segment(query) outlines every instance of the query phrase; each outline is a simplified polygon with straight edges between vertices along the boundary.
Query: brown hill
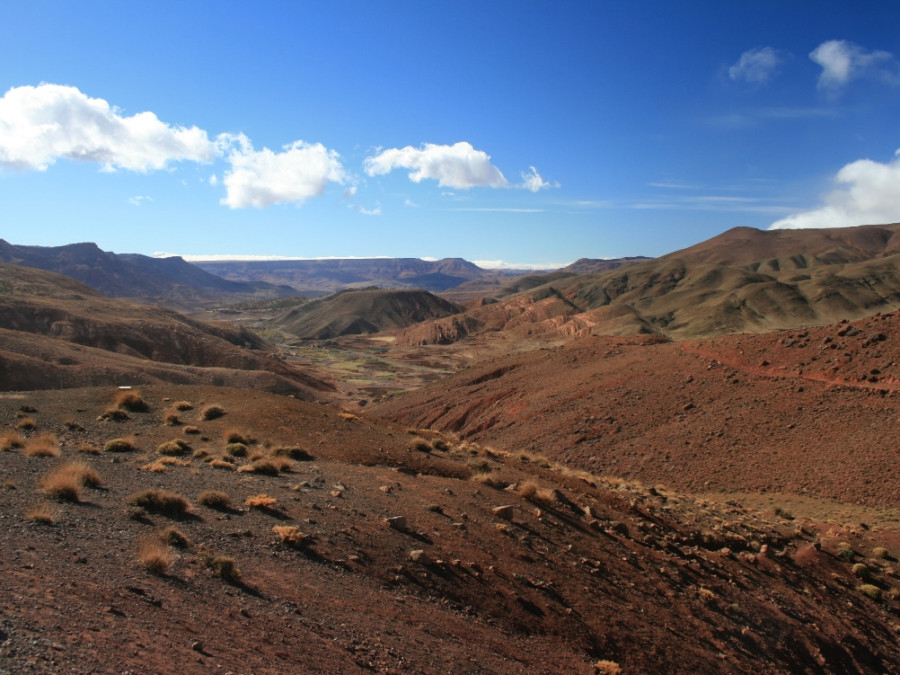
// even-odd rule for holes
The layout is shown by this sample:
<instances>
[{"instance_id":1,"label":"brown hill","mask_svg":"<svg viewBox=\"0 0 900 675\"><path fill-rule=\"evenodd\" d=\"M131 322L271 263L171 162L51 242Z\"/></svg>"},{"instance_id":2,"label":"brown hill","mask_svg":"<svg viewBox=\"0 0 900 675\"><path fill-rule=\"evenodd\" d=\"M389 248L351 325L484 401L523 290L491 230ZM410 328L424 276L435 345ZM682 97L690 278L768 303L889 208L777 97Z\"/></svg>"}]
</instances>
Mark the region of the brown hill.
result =
<instances>
[{"instance_id":1,"label":"brown hill","mask_svg":"<svg viewBox=\"0 0 900 675\"><path fill-rule=\"evenodd\" d=\"M328 389L328 385L290 367L273 357L268 346L261 338L243 328L194 320L169 310L108 298L65 276L26 267L0 264L0 369L2 389L18 390L93 384L127 384L159 381L225 383L230 381L310 397L312 390Z\"/></svg>"},{"instance_id":2,"label":"brown hill","mask_svg":"<svg viewBox=\"0 0 900 675\"><path fill-rule=\"evenodd\" d=\"M103 251L94 243L82 243L56 247L16 246L0 240L0 262L56 272L73 278L110 297L128 299L146 304L157 304L178 309L194 309L262 297L276 297L294 294L292 289L258 282L230 281L220 278L186 262L181 257L156 258L135 254L117 254Z\"/></svg>"},{"instance_id":3,"label":"brown hill","mask_svg":"<svg viewBox=\"0 0 900 675\"><path fill-rule=\"evenodd\" d=\"M306 339L328 339L343 335L354 335L402 328L425 321L458 313L462 308L430 293L419 290L396 290L366 289L353 291L345 291L309 302L289 309L268 322L270 328L281 331L291 336Z\"/></svg>"},{"instance_id":4,"label":"brown hill","mask_svg":"<svg viewBox=\"0 0 900 675\"><path fill-rule=\"evenodd\" d=\"M697 501L661 487L647 488L554 466L538 455L507 453L433 434L409 435L405 428L290 399L244 390L160 385L133 391L147 407L119 422L98 422L98 415L117 403L114 387L0 395L3 448L0 452L0 664L10 672L255 672L578 673L649 672L892 672L900 669L895 629L897 605L895 559L900 543L895 534L823 524L709 500ZM558 370L577 353L577 348L545 354ZM204 410L215 403L223 416L210 420ZM481 378L483 386L504 380L500 373Z\"/></svg>"},{"instance_id":5,"label":"brown hill","mask_svg":"<svg viewBox=\"0 0 900 675\"><path fill-rule=\"evenodd\" d=\"M402 344L428 344L452 342L473 333L509 331L515 335L556 339L574 336L649 333L685 338L741 332L757 332L828 323L844 318L855 319L900 307L900 256L897 252L899 225L827 231L805 230L785 234L738 228L690 249L658 259L600 273L572 276L559 275L550 282L466 311L465 317L452 317L406 330L398 337Z\"/></svg>"},{"instance_id":6,"label":"brown hill","mask_svg":"<svg viewBox=\"0 0 900 675\"><path fill-rule=\"evenodd\" d=\"M896 453L890 428L896 423L896 399L900 392L900 312L849 323L758 335L739 335L677 343L658 336L591 337L476 364L441 382L379 405L376 413L406 425L435 429L506 449L541 453L570 466L653 483L661 481L679 490L793 494L878 507L895 506L900 479L892 468Z\"/></svg>"}]
</instances>

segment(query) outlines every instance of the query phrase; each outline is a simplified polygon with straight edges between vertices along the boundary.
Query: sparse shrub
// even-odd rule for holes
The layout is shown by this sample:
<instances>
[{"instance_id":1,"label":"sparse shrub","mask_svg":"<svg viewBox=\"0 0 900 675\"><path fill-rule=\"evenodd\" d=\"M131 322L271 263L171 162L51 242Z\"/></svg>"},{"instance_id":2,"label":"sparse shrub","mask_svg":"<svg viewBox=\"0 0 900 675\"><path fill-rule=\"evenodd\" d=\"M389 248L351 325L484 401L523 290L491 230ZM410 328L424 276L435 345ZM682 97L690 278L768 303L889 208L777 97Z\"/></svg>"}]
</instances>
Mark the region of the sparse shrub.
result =
<instances>
[{"instance_id":1,"label":"sparse shrub","mask_svg":"<svg viewBox=\"0 0 900 675\"><path fill-rule=\"evenodd\" d=\"M40 490L45 494L55 497L59 499L76 503L80 501L81 490L82 484L77 474L71 471L66 470L66 467L62 466L57 468L43 478L40 483Z\"/></svg>"},{"instance_id":2,"label":"sparse shrub","mask_svg":"<svg viewBox=\"0 0 900 675\"><path fill-rule=\"evenodd\" d=\"M224 491L208 490L200 493L197 497L198 503L209 508L225 511L231 509L231 504L229 496Z\"/></svg>"},{"instance_id":3,"label":"sparse shrub","mask_svg":"<svg viewBox=\"0 0 900 675\"><path fill-rule=\"evenodd\" d=\"M274 457L269 460L275 467L279 473L288 473L292 472L294 467L293 463L290 459L283 457Z\"/></svg>"},{"instance_id":4,"label":"sparse shrub","mask_svg":"<svg viewBox=\"0 0 900 675\"><path fill-rule=\"evenodd\" d=\"M159 489L148 489L131 495L126 502L130 505L140 507L148 511L171 517L183 516L189 508L189 502L179 494Z\"/></svg>"},{"instance_id":5,"label":"sparse shrub","mask_svg":"<svg viewBox=\"0 0 900 675\"><path fill-rule=\"evenodd\" d=\"M16 426L18 429L25 430L31 430L35 429L37 425L35 419L29 416L20 418Z\"/></svg>"},{"instance_id":6,"label":"sparse shrub","mask_svg":"<svg viewBox=\"0 0 900 675\"><path fill-rule=\"evenodd\" d=\"M547 469L551 468L551 464L545 456L532 453L525 451L521 451L516 456L521 463L530 464Z\"/></svg>"},{"instance_id":7,"label":"sparse shrub","mask_svg":"<svg viewBox=\"0 0 900 675\"><path fill-rule=\"evenodd\" d=\"M133 451L136 449L133 442L129 439L123 438L116 438L106 442L103 449L107 452L118 452L116 453Z\"/></svg>"},{"instance_id":8,"label":"sparse shrub","mask_svg":"<svg viewBox=\"0 0 900 675\"><path fill-rule=\"evenodd\" d=\"M98 420L105 421L113 421L118 422L128 420L129 416L125 410L115 407L104 410L98 418Z\"/></svg>"},{"instance_id":9,"label":"sparse shrub","mask_svg":"<svg viewBox=\"0 0 900 675\"><path fill-rule=\"evenodd\" d=\"M488 474L492 472L493 468L489 462L485 459L474 459L468 462L469 467L474 474Z\"/></svg>"},{"instance_id":10,"label":"sparse shrub","mask_svg":"<svg viewBox=\"0 0 900 675\"><path fill-rule=\"evenodd\" d=\"M266 494L260 494L258 495L252 495L246 498L245 505L251 508L255 508L263 510L273 510L277 503L276 499Z\"/></svg>"},{"instance_id":11,"label":"sparse shrub","mask_svg":"<svg viewBox=\"0 0 900 675\"><path fill-rule=\"evenodd\" d=\"M301 532L297 526L277 525L272 528L274 533L278 536L280 541L286 545L293 548L300 548L306 543L307 537Z\"/></svg>"},{"instance_id":12,"label":"sparse shrub","mask_svg":"<svg viewBox=\"0 0 900 675\"><path fill-rule=\"evenodd\" d=\"M193 405L190 402L182 400L175 403L173 405L174 408L179 411L188 411L193 409Z\"/></svg>"},{"instance_id":13,"label":"sparse shrub","mask_svg":"<svg viewBox=\"0 0 900 675\"><path fill-rule=\"evenodd\" d=\"M80 424L72 420L65 420L64 425L68 430L77 432L84 431L84 427Z\"/></svg>"},{"instance_id":14,"label":"sparse shrub","mask_svg":"<svg viewBox=\"0 0 900 675\"><path fill-rule=\"evenodd\" d=\"M503 490L510 486L509 482L493 474L487 473L474 473L472 476L472 480L492 488L499 490Z\"/></svg>"},{"instance_id":15,"label":"sparse shrub","mask_svg":"<svg viewBox=\"0 0 900 675\"><path fill-rule=\"evenodd\" d=\"M139 393L134 391L121 391L116 395L115 403L116 407L133 413L142 412L147 412L150 408Z\"/></svg>"},{"instance_id":16,"label":"sparse shrub","mask_svg":"<svg viewBox=\"0 0 900 675\"><path fill-rule=\"evenodd\" d=\"M194 426L185 426L183 430L185 434L191 435L195 435L200 434L200 430L198 427Z\"/></svg>"},{"instance_id":17,"label":"sparse shrub","mask_svg":"<svg viewBox=\"0 0 900 675\"><path fill-rule=\"evenodd\" d=\"M230 442L224 447L227 454L233 457L246 457L248 449L246 444L242 442Z\"/></svg>"},{"instance_id":18,"label":"sparse shrub","mask_svg":"<svg viewBox=\"0 0 900 675\"><path fill-rule=\"evenodd\" d=\"M882 559L889 559L890 557L887 549L883 547L875 547L872 552L874 557Z\"/></svg>"},{"instance_id":19,"label":"sparse shrub","mask_svg":"<svg viewBox=\"0 0 900 675\"><path fill-rule=\"evenodd\" d=\"M78 446L76 450L78 453L91 454L99 454L100 450L95 445L88 443L83 443Z\"/></svg>"},{"instance_id":20,"label":"sparse shrub","mask_svg":"<svg viewBox=\"0 0 900 675\"><path fill-rule=\"evenodd\" d=\"M177 426L181 424L181 422L177 414L173 412L170 412L165 415L164 419L164 423L169 426Z\"/></svg>"},{"instance_id":21,"label":"sparse shrub","mask_svg":"<svg viewBox=\"0 0 900 675\"><path fill-rule=\"evenodd\" d=\"M2 484L3 489L13 490L17 489L17 485L16 484L13 480L9 479L5 479Z\"/></svg>"},{"instance_id":22,"label":"sparse shrub","mask_svg":"<svg viewBox=\"0 0 900 675\"><path fill-rule=\"evenodd\" d=\"M210 466L215 468L229 470L234 470L235 468L234 464L230 462L226 461L222 459L214 459L210 462Z\"/></svg>"},{"instance_id":23,"label":"sparse shrub","mask_svg":"<svg viewBox=\"0 0 900 675\"><path fill-rule=\"evenodd\" d=\"M534 498L538 492L538 485L532 481L524 481L518 486L517 493L522 497L529 500Z\"/></svg>"},{"instance_id":24,"label":"sparse shrub","mask_svg":"<svg viewBox=\"0 0 900 675\"><path fill-rule=\"evenodd\" d=\"M836 554L841 558L847 561L851 561L855 559L856 554L848 543L844 542L839 542L836 547Z\"/></svg>"},{"instance_id":25,"label":"sparse shrub","mask_svg":"<svg viewBox=\"0 0 900 675\"><path fill-rule=\"evenodd\" d=\"M79 480L82 486L95 489L102 487L102 481L98 473L92 467L81 461L73 461L59 467L55 471L66 472L74 476Z\"/></svg>"},{"instance_id":26,"label":"sparse shrub","mask_svg":"<svg viewBox=\"0 0 900 675\"><path fill-rule=\"evenodd\" d=\"M157 449L158 453L163 455L174 456L181 455L193 451L190 445L184 441L179 439L174 439L159 445Z\"/></svg>"},{"instance_id":27,"label":"sparse shrub","mask_svg":"<svg viewBox=\"0 0 900 675\"><path fill-rule=\"evenodd\" d=\"M191 465L190 461L181 459L177 457L169 456L164 456L157 459L156 461L160 464L167 466L172 466L185 467Z\"/></svg>"},{"instance_id":28,"label":"sparse shrub","mask_svg":"<svg viewBox=\"0 0 900 675\"><path fill-rule=\"evenodd\" d=\"M242 466L237 470L240 472L249 472L264 475L273 476L277 476L279 472L278 468L272 461L265 459L259 459L249 464Z\"/></svg>"},{"instance_id":29,"label":"sparse shrub","mask_svg":"<svg viewBox=\"0 0 900 675\"><path fill-rule=\"evenodd\" d=\"M882 589L872 584L862 584L857 586L857 590L871 599L877 601L881 600L882 596Z\"/></svg>"},{"instance_id":30,"label":"sparse shrub","mask_svg":"<svg viewBox=\"0 0 900 675\"><path fill-rule=\"evenodd\" d=\"M235 429L227 429L223 435L223 439L226 444L237 443L245 445L249 445L253 443L253 440L247 435Z\"/></svg>"},{"instance_id":31,"label":"sparse shrub","mask_svg":"<svg viewBox=\"0 0 900 675\"><path fill-rule=\"evenodd\" d=\"M440 505L436 504L429 504L424 507L427 511L435 513L443 514L443 509Z\"/></svg>"},{"instance_id":32,"label":"sparse shrub","mask_svg":"<svg viewBox=\"0 0 900 675\"><path fill-rule=\"evenodd\" d=\"M148 516L147 511L139 507L133 506L126 509L125 516L130 520L141 522L142 521L146 521Z\"/></svg>"},{"instance_id":33,"label":"sparse shrub","mask_svg":"<svg viewBox=\"0 0 900 675\"><path fill-rule=\"evenodd\" d=\"M190 546L190 539L179 530L173 526L168 526L159 532L159 536L160 540L173 547L185 549Z\"/></svg>"},{"instance_id":34,"label":"sparse shrub","mask_svg":"<svg viewBox=\"0 0 900 675\"><path fill-rule=\"evenodd\" d=\"M431 444L424 438L416 438L411 441L410 445L411 449L422 452L426 453L430 453L433 448Z\"/></svg>"},{"instance_id":35,"label":"sparse shrub","mask_svg":"<svg viewBox=\"0 0 900 675\"><path fill-rule=\"evenodd\" d=\"M280 447L273 449L270 453L272 457L287 457L296 461L311 461L315 458L306 450L299 447Z\"/></svg>"},{"instance_id":36,"label":"sparse shrub","mask_svg":"<svg viewBox=\"0 0 900 675\"><path fill-rule=\"evenodd\" d=\"M449 446L444 440L438 439L432 442L433 449L438 451L445 452L449 451Z\"/></svg>"},{"instance_id":37,"label":"sparse shrub","mask_svg":"<svg viewBox=\"0 0 900 675\"><path fill-rule=\"evenodd\" d=\"M201 448L194 451L192 456L197 459L205 459L210 457L210 453L207 449Z\"/></svg>"},{"instance_id":38,"label":"sparse shrub","mask_svg":"<svg viewBox=\"0 0 900 675\"><path fill-rule=\"evenodd\" d=\"M167 471L167 467L161 461L155 461L141 466L140 469L141 470L153 472L160 473Z\"/></svg>"},{"instance_id":39,"label":"sparse shrub","mask_svg":"<svg viewBox=\"0 0 900 675\"><path fill-rule=\"evenodd\" d=\"M26 514L27 519L35 523L45 525L50 525L54 524L56 517L56 512L49 505L43 504L30 509Z\"/></svg>"},{"instance_id":40,"label":"sparse shrub","mask_svg":"<svg viewBox=\"0 0 900 675\"><path fill-rule=\"evenodd\" d=\"M780 507L776 507L774 511L776 515L787 520L793 520L794 518L793 514L786 510Z\"/></svg>"},{"instance_id":41,"label":"sparse shrub","mask_svg":"<svg viewBox=\"0 0 900 675\"><path fill-rule=\"evenodd\" d=\"M594 665L594 670L597 675L621 675L622 669L617 662L609 660L599 660Z\"/></svg>"},{"instance_id":42,"label":"sparse shrub","mask_svg":"<svg viewBox=\"0 0 900 675\"><path fill-rule=\"evenodd\" d=\"M233 583L240 581L240 574L235 565L234 559L214 552L206 551L201 551L200 556L206 565L215 575Z\"/></svg>"},{"instance_id":43,"label":"sparse shrub","mask_svg":"<svg viewBox=\"0 0 900 675\"><path fill-rule=\"evenodd\" d=\"M138 558L141 565L147 570L155 574L165 575L174 561L174 554L170 547L163 540L158 537L148 537L141 540L138 547Z\"/></svg>"},{"instance_id":44,"label":"sparse shrub","mask_svg":"<svg viewBox=\"0 0 900 675\"><path fill-rule=\"evenodd\" d=\"M0 450L4 451L8 451L19 448L23 448L25 446L26 440L21 436L13 432L7 432L0 437Z\"/></svg>"},{"instance_id":45,"label":"sparse shrub","mask_svg":"<svg viewBox=\"0 0 900 675\"><path fill-rule=\"evenodd\" d=\"M863 580L869 580L872 575L872 571L866 564L862 563L855 563L851 569L853 575Z\"/></svg>"},{"instance_id":46,"label":"sparse shrub","mask_svg":"<svg viewBox=\"0 0 900 675\"><path fill-rule=\"evenodd\" d=\"M60 453L59 442L54 434L41 434L41 435L27 441L23 454L30 457L58 457Z\"/></svg>"},{"instance_id":47,"label":"sparse shrub","mask_svg":"<svg viewBox=\"0 0 900 675\"><path fill-rule=\"evenodd\" d=\"M220 405L210 405L203 409L201 413L202 419L209 421L223 417L227 413Z\"/></svg>"}]
</instances>

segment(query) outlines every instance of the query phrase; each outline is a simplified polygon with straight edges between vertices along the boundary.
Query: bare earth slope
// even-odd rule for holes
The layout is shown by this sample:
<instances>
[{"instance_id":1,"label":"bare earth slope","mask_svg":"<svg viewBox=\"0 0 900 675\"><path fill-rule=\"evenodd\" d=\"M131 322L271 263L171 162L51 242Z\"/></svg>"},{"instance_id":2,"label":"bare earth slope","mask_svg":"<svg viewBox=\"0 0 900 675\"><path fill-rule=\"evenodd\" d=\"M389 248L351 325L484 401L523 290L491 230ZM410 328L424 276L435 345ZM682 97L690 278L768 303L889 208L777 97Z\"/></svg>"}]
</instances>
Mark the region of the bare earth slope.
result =
<instances>
[{"instance_id":1,"label":"bare earth slope","mask_svg":"<svg viewBox=\"0 0 900 675\"><path fill-rule=\"evenodd\" d=\"M138 383L159 381L255 384L264 389L308 396L311 389L323 389L328 386L272 357L265 342L251 332L230 325L199 322L169 310L108 298L65 276L26 267L0 264L0 389L27 389L94 384Z\"/></svg>"},{"instance_id":2,"label":"bare earth slope","mask_svg":"<svg viewBox=\"0 0 900 675\"><path fill-rule=\"evenodd\" d=\"M594 476L553 467L538 455L514 456L430 434L411 436L405 428L290 399L242 390L161 385L139 391L148 408L120 422L100 422L97 415L115 405L113 387L0 395L0 615L0 671L20 673L298 672L535 673L666 672L680 673L893 672L900 667L894 624L897 618L896 535L786 519L733 504L700 503L667 490L602 481ZM97 477L56 498L49 475L74 460ZM133 505L135 492L168 489L188 502L184 512ZM101 451L114 437L132 439L133 451ZM210 421L202 411L216 403L225 415ZM238 436L246 440L246 456L225 442ZM860 566L865 565L868 586L861 586ZM216 504L203 492L223 492ZM41 446L59 453L59 457L41 455ZM256 455L277 468L264 471Z\"/></svg>"},{"instance_id":3,"label":"bare earth slope","mask_svg":"<svg viewBox=\"0 0 900 675\"><path fill-rule=\"evenodd\" d=\"M377 413L404 424L433 428L511 450L528 450L588 470L672 485L678 489L794 493L881 507L896 505L900 479L893 467L896 460L895 435L900 378L900 315L894 312L855 322L758 335L739 335L678 343L655 336L593 337L477 364L439 383L379 405Z\"/></svg>"}]
</instances>

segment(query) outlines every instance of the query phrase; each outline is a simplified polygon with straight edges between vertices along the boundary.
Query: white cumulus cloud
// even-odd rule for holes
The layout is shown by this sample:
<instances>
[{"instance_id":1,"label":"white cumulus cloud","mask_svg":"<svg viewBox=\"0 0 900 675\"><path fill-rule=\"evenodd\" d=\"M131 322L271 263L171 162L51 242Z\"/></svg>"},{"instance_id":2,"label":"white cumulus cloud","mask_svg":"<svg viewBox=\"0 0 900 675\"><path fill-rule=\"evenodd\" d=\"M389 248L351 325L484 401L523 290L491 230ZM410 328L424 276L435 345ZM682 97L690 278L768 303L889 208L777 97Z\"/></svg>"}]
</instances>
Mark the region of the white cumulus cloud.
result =
<instances>
[{"instance_id":1,"label":"white cumulus cloud","mask_svg":"<svg viewBox=\"0 0 900 675\"><path fill-rule=\"evenodd\" d=\"M896 84L900 82L897 65L891 53L884 51L874 51L868 52L858 45L844 40L831 40L821 44L809 55L810 59L823 68L818 83L820 89L836 90L854 79L862 77L877 77Z\"/></svg>"},{"instance_id":2,"label":"white cumulus cloud","mask_svg":"<svg viewBox=\"0 0 900 675\"><path fill-rule=\"evenodd\" d=\"M364 163L365 171L369 176L384 175L396 168L410 169L409 178L417 183L425 179L437 180L440 186L461 189L476 187L506 187L508 183L501 171L491 164L490 157L485 151L476 150L469 142L458 142L452 145L425 144L420 148L408 147L387 149L374 156L366 158Z\"/></svg>"},{"instance_id":3,"label":"white cumulus cloud","mask_svg":"<svg viewBox=\"0 0 900 675\"><path fill-rule=\"evenodd\" d=\"M758 47L744 52L736 63L729 68L728 73L730 78L735 81L744 81L757 85L765 84L776 72L783 60L778 51L771 47Z\"/></svg>"},{"instance_id":4,"label":"white cumulus cloud","mask_svg":"<svg viewBox=\"0 0 900 675\"><path fill-rule=\"evenodd\" d=\"M44 170L61 158L99 163L106 170L124 169L141 172L163 169L169 162L184 160L207 162L216 158L217 150L204 131L194 126L188 128L162 123L153 112L143 112L130 116L125 116L103 99L89 97L75 87L51 84L10 88L0 100L0 165L20 170Z\"/></svg>"},{"instance_id":5,"label":"white cumulus cloud","mask_svg":"<svg viewBox=\"0 0 900 675\"><path fill-rule=\"evenodd\" d=\"M268 148L256 151L245 135L222 134L218 138L219 145L227 155L231 168L225 172L222 180L226 188L226 196L219 202L233 209L250 207L265 208L273 204L286 202L301 203L309 198L323 193L329 182L342 184L347 178L337 152L328 149L319 143L312 144L299 140L284 146L281 152L274 152Z\"/></svg>"},{"instance_id":6,"label":"white cumulus cloud","mask_svg":"<svg viewBox=\"0 0 900 675\"><path fill-rule=\"evenodd\" d=\"M824 197L824 205L819 208L787 217L773 223L769 229L842 227L869 224L883 224L900 222L900 150L892 162L882 163L867 159L858 160L844 166L835 176L836 188Z\"/></svg>"}]
</instances>

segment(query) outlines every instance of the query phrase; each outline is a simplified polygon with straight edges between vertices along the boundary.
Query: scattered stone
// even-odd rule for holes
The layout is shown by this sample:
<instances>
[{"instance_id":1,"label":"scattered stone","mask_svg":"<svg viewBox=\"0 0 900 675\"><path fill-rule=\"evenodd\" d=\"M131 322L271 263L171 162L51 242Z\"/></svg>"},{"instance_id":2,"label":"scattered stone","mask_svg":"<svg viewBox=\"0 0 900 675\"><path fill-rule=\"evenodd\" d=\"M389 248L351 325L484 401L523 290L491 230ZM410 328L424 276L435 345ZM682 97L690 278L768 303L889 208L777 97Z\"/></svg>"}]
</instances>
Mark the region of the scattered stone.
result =
<instances>
[{"instance_id":1,"label":"scattered stone","mask_svg":"<svg viewBox=\"0 0 900 675\"><path fill-rule=\"evenodd\" d=\"M407 521L405 516L396 516L385 519L385 523L390 527L396 530L402 531L406 530L407 526Z\"/></svg>"},{"instance_id":2,"label":"scattered stone","mask_svg":"<svg viewBox=\"0 0 900 675\"><path fill-rule=\"evenodd\" d=\"M498 518L509 521L513 520L514 511L514 507L511 505L501 505L503 506L494 507L491 512Z\"/></svg>"},{"instance_id":3,"label":"scattered stone","mask_svg":"<svg viewBox=\"0 0 900 675\"><path fill-rule=\"evenodd\" d=\"M412 562L423 565L427 565L431 563L431 560L427 553L423 550L419 549L410 552L409 557Z\"/></svg>"}]
</instances>

